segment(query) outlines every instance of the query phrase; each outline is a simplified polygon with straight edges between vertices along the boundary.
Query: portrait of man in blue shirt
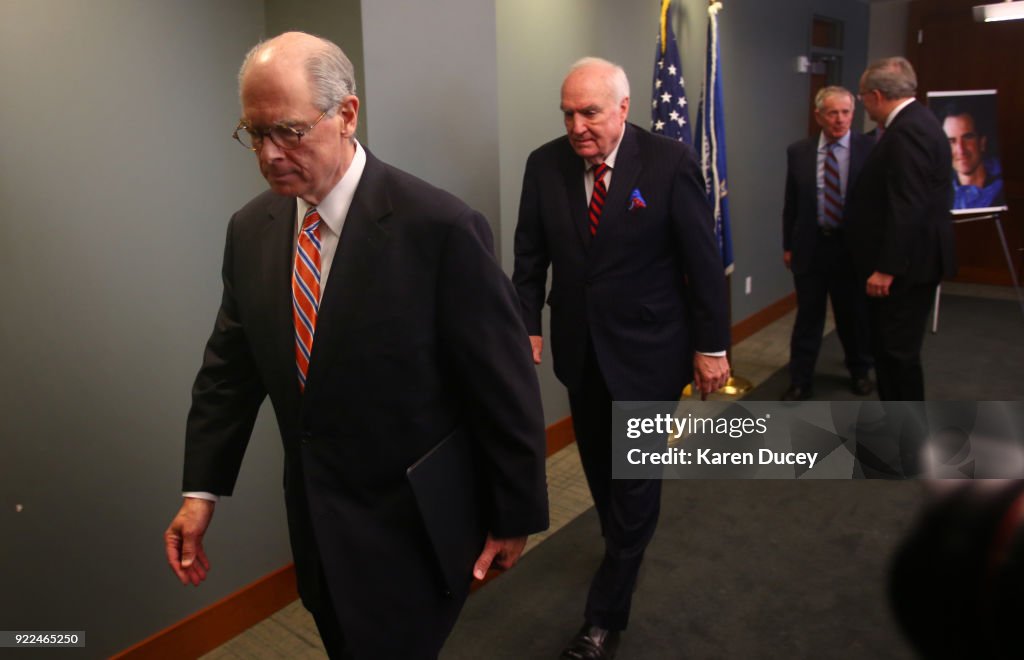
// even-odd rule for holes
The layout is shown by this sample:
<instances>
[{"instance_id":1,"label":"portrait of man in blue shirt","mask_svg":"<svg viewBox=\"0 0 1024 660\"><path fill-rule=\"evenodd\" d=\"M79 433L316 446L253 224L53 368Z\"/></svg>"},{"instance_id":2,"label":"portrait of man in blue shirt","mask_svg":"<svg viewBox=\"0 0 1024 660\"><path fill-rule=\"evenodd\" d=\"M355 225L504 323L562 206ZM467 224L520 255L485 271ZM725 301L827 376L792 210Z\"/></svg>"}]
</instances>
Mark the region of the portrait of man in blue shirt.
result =
<instances>
[{"instance_id":1,"label":"portrait of man in blue shirt","mask_svg":"<svg viewBox=\"0 0 1024 660\"><path fill-rule=\"evenodd\" d=\"M994 113L985 113L981 103L983 97L962 97L952 100L937 113L942 121L943 129L948 138L952 154L952 183L954 190L953 210L1006 207L1001 164L994 148L995 139L986 119ZM983 98L994 102L994 95Z\"/></svg>"}]
</instances>

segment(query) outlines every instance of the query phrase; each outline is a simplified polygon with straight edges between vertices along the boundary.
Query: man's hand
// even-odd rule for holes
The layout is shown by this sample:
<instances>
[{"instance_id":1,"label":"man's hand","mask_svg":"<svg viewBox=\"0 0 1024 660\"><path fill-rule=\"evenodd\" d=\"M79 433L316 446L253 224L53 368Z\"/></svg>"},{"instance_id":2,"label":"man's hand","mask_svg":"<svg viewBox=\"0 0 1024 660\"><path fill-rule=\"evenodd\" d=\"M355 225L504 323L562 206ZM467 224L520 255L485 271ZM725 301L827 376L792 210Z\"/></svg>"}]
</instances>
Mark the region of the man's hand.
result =
<instances>
[{"instance_id":1,"label":"man's hand","mask_svg":"<svg viewBox=\"0 0 1024 660\"><path fill-rule=\"evenodd\" d=\"M887 297L890 292L890 287L894 278L892 275L875 271L868 279L866 285L866 292L869 297Z\"/></svg>"},{"instance_id":2,"label":"man's hand","mask_svg":"<svg viewBox=\"0 0 1024 660\"><path fill-rule=\"evenodd\" d=\"M726 356L710 356L700 353L694 353L694 383L697 390L706 395L719 389L725 385L730 375L730 367Z\"/></svg>"},{"instance_id":3,"label":"man's hand","mask_svg":"<svg viewBox=\"0 0 1024 660\"><path fill-rule=\"evenodd\" d=\"M784 264L786 268L791 270L792 255L792 251L788 250L784 250L783 257Z\"/></svg>"},{"instance_id":4,"label":"man's hand","mask_svg":"<svg viewBox=\"0 0 1024 660\"><path fill-rule=\"evenodd\" d=\"M533 358L534 363L539 365L541 362L541 357L543 345L543 337L538 335L531 335L529 338L532 350Z\"/></svg>"},{"instance_id":5,"label":"man's hand","mask_svg":"<svg viewBox=\"0 0 1024 660\"><path fill-rule=\"evenodd\" d=\"M215 502L197 498L185 497L181 508L164 534L165 546L168 563L183 585L191 584L197 587L205 578L210 565L202 545L202 540L214 512Z\"/></svg>"},{"instance_id":6,"label":"man's hand","mask_svg":"<svg viewBox=\"0 0 1024 660\"><path fill-rule=\"evenodd\" d=\"M485 546L474 566L473 574L476 579L483 579L493 562L498 568L509 569L518 561L527 540L526 536L505 539L496 539L488 532Z\"/></svg>"}]
</instances>

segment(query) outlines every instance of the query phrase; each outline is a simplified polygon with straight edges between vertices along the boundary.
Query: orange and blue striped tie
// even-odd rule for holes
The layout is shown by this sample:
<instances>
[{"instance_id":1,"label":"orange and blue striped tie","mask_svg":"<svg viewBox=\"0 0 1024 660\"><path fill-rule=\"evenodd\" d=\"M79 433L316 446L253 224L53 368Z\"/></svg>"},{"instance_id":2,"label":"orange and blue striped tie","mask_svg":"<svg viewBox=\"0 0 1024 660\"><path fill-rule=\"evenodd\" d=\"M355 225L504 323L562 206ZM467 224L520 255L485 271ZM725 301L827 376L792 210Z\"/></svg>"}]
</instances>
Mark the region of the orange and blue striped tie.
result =
<instances>
[{"instance_id":1,"label":"orange and blue striped tie","mask_svg":"<svg viewBox=\"0 0 1024 660\"><path fill-rule=\"evenodd\" d=\"M295 352L300 390L304 392L315 331L320 297L321 259L320 224L321 217L315 208L311 208L305 215L302 228L298 237L292 284L293 311L295 331Z\"/></svg>"},{"instance_id":2,"label":"orange and blue striped tie","mask_svg":"<svg viewBox=\"0 0 1024 660\"><path fill-rule=\"evenodd\" d=\"M589 206L589 224L590 232L592 236L596 234L600 221L601 214L607 193L607 189L604 179L604 175L610 168L606 163L602 163L594 167L594 187Z\"/></svg>"}]
</instances>

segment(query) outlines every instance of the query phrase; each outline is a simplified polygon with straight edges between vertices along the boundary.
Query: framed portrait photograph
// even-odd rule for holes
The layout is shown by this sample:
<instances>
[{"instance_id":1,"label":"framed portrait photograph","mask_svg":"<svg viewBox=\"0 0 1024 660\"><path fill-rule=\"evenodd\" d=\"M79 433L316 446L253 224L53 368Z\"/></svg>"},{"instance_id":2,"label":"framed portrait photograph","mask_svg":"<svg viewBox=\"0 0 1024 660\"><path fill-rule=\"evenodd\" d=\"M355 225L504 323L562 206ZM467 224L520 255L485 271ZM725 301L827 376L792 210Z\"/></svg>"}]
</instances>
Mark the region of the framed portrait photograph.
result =
<instances>
[{"instance_id":1,"label":"framed portrait photograph","mask_svg":"<svg viewBox=\"0 0 1024 660\"><path fill-rule=\"evenodd\" d=\"M928 105L941 124L949 140L952 154L951 171L951 183L954 193L952 213L959 215L1007 210L996 118L997 90L936 91L927 93Z\"/></svg>"}]
</instances>

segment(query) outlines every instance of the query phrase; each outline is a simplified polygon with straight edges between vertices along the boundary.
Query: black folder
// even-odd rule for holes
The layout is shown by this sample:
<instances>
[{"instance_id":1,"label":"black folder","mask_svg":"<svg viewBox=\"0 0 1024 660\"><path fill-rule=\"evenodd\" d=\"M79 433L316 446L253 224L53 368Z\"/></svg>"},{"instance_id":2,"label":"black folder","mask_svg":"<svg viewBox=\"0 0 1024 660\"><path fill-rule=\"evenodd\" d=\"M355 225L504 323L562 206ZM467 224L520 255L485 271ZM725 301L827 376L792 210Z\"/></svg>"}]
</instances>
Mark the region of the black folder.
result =
<instances>
[{"instance_id":1,"label":"black folder","mask_svg":"<svg viewBox=\"0 0 1024 660\"><path fill-rule=\"evenodd\" d=\"M480 498L479 476L474 463L472 439L466 430L458 428L407 469L407 476L449 594L465 594L472 579L472 568L482 549L486 533Z\"/></svg>"}]
</instances>

